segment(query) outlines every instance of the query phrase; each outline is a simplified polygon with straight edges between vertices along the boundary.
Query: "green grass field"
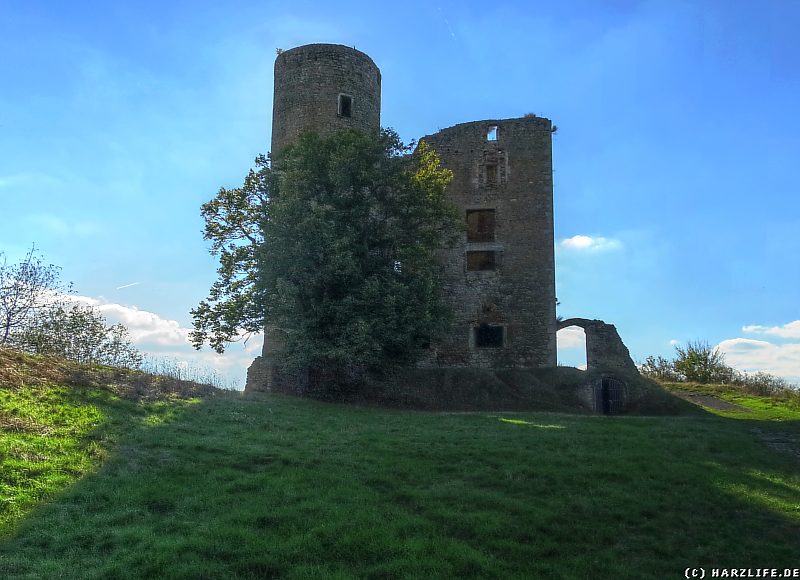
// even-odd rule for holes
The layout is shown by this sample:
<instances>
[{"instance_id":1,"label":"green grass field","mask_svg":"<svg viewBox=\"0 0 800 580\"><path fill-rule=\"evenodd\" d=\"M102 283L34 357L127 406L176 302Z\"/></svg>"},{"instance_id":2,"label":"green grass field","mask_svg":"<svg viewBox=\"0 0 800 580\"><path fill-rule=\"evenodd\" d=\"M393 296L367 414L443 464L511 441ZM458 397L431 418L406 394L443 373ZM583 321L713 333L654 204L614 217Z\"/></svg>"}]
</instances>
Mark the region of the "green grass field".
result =
<instances>
[{"instance_id":1,"label":"green grass field","mask_svg":"<svg viewBox=\"0 0 800 580\"><path fill-rule=\"evenodd\" d=\"M113 384L88 387L21 380L0 387L0 578L682 578L686 567L800 568L800 459L792 452L800 446L800 407L753 397L735 401L751 411L708 413L678 417L603 417L545 413L430 413L350 407L276 396L248 399L234 393L197 398L121 396ZM18 375L35 365L23 357Z\"/></svg>"}]
</instances>

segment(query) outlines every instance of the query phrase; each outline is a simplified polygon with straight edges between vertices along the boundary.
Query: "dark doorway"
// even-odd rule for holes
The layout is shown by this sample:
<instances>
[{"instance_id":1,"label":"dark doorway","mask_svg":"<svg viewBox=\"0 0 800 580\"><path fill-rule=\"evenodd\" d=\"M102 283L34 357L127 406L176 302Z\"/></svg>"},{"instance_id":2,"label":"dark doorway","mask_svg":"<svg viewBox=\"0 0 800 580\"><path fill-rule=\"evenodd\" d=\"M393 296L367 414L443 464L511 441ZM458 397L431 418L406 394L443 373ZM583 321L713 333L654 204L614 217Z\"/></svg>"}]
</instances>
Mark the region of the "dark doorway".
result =
<instances>
[{"instance_id":1,"label":"dark doorway","mask_svg":"<svg viewBox=\"0 0 800 580\"><path fill-rule=\"evenodd\" d=\"M625 398L625 383L613 377L603 377L594 382L594 410L605 415L613 415L621 413L623 409Z\"/></svg>"}]
</instances>

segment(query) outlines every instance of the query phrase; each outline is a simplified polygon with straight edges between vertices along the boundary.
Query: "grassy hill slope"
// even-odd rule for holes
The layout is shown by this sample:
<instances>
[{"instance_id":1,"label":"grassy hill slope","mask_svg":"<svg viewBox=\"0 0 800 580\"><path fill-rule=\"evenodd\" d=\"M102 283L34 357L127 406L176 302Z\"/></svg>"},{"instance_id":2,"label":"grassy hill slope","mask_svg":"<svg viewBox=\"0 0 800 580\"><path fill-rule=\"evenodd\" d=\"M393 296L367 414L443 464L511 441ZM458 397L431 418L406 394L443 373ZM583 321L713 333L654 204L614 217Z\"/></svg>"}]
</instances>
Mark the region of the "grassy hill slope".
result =
<instances>
[{"instance_id":1,"label":"grassy hill slope","mask_svg":"<svg viewBox=\"0 0 800 580\"><path fill-rule=\"evenodd\" d=\"M248 398L101 369L71 367L53 371L61 362L0 352L0 405L2 470L0 474L0 578L320 578L587 577L644 578L682 577L686 567L796 567L800 534L800 463L795 455L770 443L777 433L790 445L800 434L800 409L783 404L779 410L673 417L606 417L543 413L433 413L348 407L278 396Z\"/></svg>"}]
</instances>

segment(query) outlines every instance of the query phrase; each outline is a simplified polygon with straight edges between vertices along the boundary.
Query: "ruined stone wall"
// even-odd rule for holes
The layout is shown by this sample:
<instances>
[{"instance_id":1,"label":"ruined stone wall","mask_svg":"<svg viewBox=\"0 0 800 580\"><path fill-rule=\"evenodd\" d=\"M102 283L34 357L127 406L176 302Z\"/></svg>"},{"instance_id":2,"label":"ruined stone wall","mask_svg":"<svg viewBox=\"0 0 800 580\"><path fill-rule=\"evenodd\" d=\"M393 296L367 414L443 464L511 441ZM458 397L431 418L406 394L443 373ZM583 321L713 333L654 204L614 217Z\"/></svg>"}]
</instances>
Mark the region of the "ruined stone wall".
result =
<instances>
[{"instance_id":1,"label":"ruined stone wall","mask_svg":"<svg viewBox=\"0 0 800 580\"><path fill-rule=\"evenodd\" d=\"M351 128L366 132L377 132L380 127L381 73L369 56L351 47L329 44L311 44L287 50L278 55L274 69L274 89L272 135L272 153L276 154L284 147L294 142L303 130L312 130L321 134L328 134L340 129ZM342 115L339 109L339 94L351 97L350 116Z\"/></svg>"},{"instance_id":2,"label":"ruined stone wall","mask_svg":"<svg viewBox=\"0 0 800 580\"><path fill-rule=\"evenodd\" d=\"M558 323L558 330L572 326L577 326L583 328L585 333L586 343L587 370L618 371L638 373L637 367L631 358L629 351L622 341L615 326L596 319L571 318Z\"/></svg>"},{"instance_id":3,"label":"ruined stone wall","mask_svg":"<svg viewBox=\"0 0 800 580\"><path fill-rule=\"evenodd\" d=\"M556 366L556 340L551 121L544 118L530 116L516 119L488 120L460 124L423 138L439 153L444 167L453 171L454 179L448 189L448 196L467 220L467 211L493 209L494 233L480 241L469 241L465 232L456 247L438 253L445 269L444 292L456 315L448 337L423 361L422 366L495 368ZM488 347L477 344L477 329L482 325L502 328L502 344ZM490 252L494 262L493 269L469 270L470 252ZM471 254L481 260L489 258L489 254Z\"/></svg>"}]
</instances>

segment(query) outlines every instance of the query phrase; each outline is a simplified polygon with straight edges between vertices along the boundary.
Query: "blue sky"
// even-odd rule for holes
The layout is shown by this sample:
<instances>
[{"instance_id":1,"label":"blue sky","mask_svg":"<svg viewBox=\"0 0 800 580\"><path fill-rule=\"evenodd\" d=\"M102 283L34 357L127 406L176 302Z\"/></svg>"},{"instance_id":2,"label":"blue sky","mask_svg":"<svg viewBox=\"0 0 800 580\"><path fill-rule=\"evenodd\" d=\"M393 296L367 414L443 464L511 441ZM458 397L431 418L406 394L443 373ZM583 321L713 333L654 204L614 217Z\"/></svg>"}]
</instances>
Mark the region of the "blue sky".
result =
<instances>
[{"instance_id":1,"label":"blue sky","mask_svg":"<svg viewBox=\"0 0 800 580\"><path fill-rule=\"evenodd\" d=\"M530 112L553 119L559 128L554 140L557 289L561 315L603 319L616 325L636 361L650 354L671 355L674 342L702 339L721 347L731 364L746 370L765 370L800 381L800 205L797 172L800 162L800 38L800 2L726 0L382 3L372 2L50 2L0 0L0 250L14 261L34 242L48 260L63 267L63 277L112 319L127 322L142 350L217 368L238 385L260 342L232 347L226 356L192 352L185 339L191 320L189 312L207 293L217 267L202 238L199 208L220 186L237 187L258 154L268 152L275 49L322 41L354 46L370 55L383 73L382 122L410 140L463 121L521 116ZM561 335L563 362L581 364L574 335Z\"/></svg>"}]
</instances>

